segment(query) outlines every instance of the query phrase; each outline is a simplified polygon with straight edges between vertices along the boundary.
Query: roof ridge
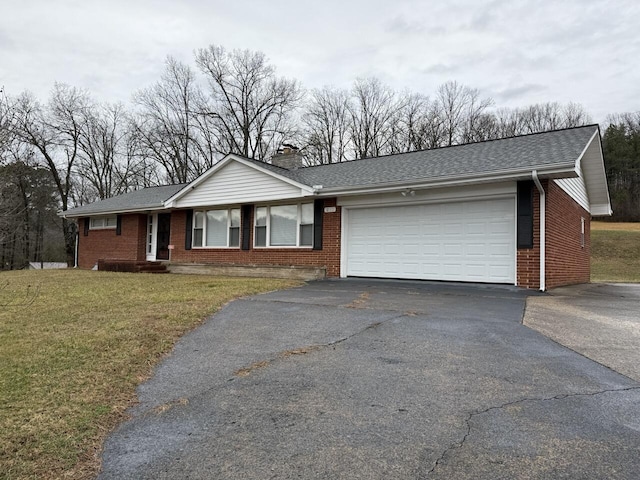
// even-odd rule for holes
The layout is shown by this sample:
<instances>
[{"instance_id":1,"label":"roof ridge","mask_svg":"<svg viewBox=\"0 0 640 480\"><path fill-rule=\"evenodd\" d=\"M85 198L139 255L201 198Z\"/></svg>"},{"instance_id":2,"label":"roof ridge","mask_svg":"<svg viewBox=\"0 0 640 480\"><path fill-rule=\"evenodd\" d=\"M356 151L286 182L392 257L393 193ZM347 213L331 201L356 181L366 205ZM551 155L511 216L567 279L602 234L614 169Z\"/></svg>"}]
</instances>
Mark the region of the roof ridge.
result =
<instances>
[{"instance_id":1,"label":"roof ridge","mask_svg":"<svg viewBox=\"0 0 640 480\"><path fill-rule=\"evenodd\" d=\"M440 150L451 149L464 146L475 145L520 138L529 137L533 136L579 129L590 127L595 127L599 129L599 124L595 123L585 125L548 130L504 137L488 139L477 141L472 141L459 144L407 151L408 152L400 152L376 156L370 157L358 158L326 164L312 165L304 167L298 170L307 169L311 169L319 167L325 167L338 164L345 164L359 161L379 159L402 155Z\"/></svg>"}]
</instances>

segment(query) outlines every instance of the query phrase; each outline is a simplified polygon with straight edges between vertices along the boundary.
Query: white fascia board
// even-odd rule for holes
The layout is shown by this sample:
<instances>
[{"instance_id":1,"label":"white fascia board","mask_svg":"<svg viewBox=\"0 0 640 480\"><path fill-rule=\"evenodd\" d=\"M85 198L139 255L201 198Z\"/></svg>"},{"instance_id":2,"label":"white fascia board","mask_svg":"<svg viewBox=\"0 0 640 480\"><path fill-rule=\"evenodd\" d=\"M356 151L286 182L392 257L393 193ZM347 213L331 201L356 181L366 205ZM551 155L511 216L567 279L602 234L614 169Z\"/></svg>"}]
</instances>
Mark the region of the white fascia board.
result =
<instances>
[{"instance_id":1,"label":"white fascia board","mask_svg":"<svg viewBox=\"0 0 640 480\"><path fill-rule=\"evenodd\" d=\"M590 201L594 203L597 207L598 211L608 211L608 213L595 213L594 207L592 207L591 215L610 215L614 212L611 207L611 203L603 156L600 133L598 129L587 146L587 148L590 146L592 141L597 141L597 145L600 159L595 166L597 170L597 176L600 177L600 182L604 182L604 195L599 195L600 198L594 198L593 191L589 191L590 184L585 175L585 183ZM584 166L582 166L583 175L586 174ZM591 162L592 166L595 162Z\"/></svg>"},{"instance_id":2,"label":"white fascia board","mask_svg":"<svg viewBox=\"0 0 640 480\"><path fill-rule=\"evenodd\" d=\"M353 195L362 194L392 192L407 189L411 189L415 190L420 189L453 186L462 186L472 184L489 183L507 181L513 181L531 179L531 175L532 167L525 169L513 170L485 175L476 175L465 177L458 176L444 177L436 180L416 183L417 182L399 182L392 184L382 184L363 187L348 187L326 188L317 192L318 196ZM540 178L576 178L578 174L575 169L575 165L573 162L561 167L555 166L552 168L546 167L532 168L537 171Z\"/></svg>"},{"instance_id":3,"label":"white fascia board","mask_svg":"<svg viewBox=\"0 0 640 480\"><path fill-rule=\"evenodd\" d=\"M610 204L599 204L595 205L591 205L591 209L590 214L593 216L611 216L613 212L612 208L611 208Z\"/></svg>"},{"instance_id":4,"label":"white fascia board","mask_svg":"<svg viewBox=\"0 0 640 480\"><path fill-rule=\"evenodd\" d=\"M295 181L287 177L278 174L260 166L240 156L233 154L227 154L223 159L181 190L164 202L165 208L173 208L175 201L194 189L203 182L232 161L237 162L266 174L281 181L301 189L302 197L306 193L311 196L316 192L312 187Z\"/></svg>"},{"instance_id":5,"label":"white fascia board","mask_svg":"<svg viewBox=\"0 0 640 480\"><path fill-rule=\"evenodd\" d=\"M78 213L68 213L68 211L63 211L58 213L58 216L62 218L76 218L96 216L116 215L121 214L125 214L138 213L162 210L166 210L165 206L161 203L160 205L143 207L135 209L129 209L109 210L92 212Z\"/></svg>"},{"instance_id":6,"label":"white fascia board","mask_svg":"<svg viewBox=\"0 0 640 480\"><path fill-rule=\"evenodd\" d=\"M599 137L599 132L597 129L592 136L586 144L579 156L577 158L575 162L575 167L577 173L579 171L581 162L585 154L592 142L596 136Z\"/></svg>"}]
</instances>

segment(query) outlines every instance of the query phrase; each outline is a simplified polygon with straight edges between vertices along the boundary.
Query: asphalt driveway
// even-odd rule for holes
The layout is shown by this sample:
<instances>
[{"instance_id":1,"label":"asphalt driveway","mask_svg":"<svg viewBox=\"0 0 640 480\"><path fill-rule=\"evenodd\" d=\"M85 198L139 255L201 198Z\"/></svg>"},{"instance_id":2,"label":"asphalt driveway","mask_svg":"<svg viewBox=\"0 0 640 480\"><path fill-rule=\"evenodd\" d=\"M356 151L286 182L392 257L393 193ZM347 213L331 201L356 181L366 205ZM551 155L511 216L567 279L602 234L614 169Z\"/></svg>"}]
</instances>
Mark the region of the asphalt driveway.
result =
<instances>
[{"instance_id":1,"label":"asphalt driveway","mask_svg":"<svg viewBox=\"0 0 640 480\"><path fill-rule=\"evenodd\" d=\"M140 403L131 411L132 419L116 430L105 444L101 479L151 478L156 479L291 479L295 478L364 479L452 478L497 479L529 478L636 479L640 470L640 384L559 344L521 323L527 292L511 288L446 285L417 282L345 280L316 282L302 287L234 301L179 342L173 354L159 366L154 377L138 389Z\"/></svg>"}]
</instances>

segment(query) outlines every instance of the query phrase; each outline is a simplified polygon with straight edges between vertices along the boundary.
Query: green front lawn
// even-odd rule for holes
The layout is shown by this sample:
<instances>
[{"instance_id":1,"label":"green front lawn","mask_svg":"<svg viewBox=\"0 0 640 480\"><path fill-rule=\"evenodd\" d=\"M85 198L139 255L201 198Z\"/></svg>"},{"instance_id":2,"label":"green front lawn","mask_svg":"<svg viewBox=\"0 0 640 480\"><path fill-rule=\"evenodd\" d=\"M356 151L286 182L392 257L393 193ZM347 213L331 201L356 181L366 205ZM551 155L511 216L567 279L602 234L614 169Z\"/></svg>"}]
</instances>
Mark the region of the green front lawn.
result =
<instances>
[{"instance_id":1,"label":"green front lawn","mask_svg":"<svg viewBox=\"0 0 640 480\"><path fill-rule=\"evenodd\" d=\"M592 222L591 239L591 281L596 282L640 282L640 223L620 223Z\"/></svg>"},{"instance_id":2,"label":"green front lawn","mask_svg":"<svg viewBox=\"0 0 640 480\"><path fill-rule=\"evenodd\" d=\"M67 270L63 271L24 271L0 273L0 479L37 478L92 478L99 467L99 452L103 439L116 424L123 419L126 408L135 402L135 387L150 375L152 368L172 347L178 338L229 301L238 297L291 286L300 282L268 279L224 278L204 276L136 274Z\"/></svg>"}]
</instances>

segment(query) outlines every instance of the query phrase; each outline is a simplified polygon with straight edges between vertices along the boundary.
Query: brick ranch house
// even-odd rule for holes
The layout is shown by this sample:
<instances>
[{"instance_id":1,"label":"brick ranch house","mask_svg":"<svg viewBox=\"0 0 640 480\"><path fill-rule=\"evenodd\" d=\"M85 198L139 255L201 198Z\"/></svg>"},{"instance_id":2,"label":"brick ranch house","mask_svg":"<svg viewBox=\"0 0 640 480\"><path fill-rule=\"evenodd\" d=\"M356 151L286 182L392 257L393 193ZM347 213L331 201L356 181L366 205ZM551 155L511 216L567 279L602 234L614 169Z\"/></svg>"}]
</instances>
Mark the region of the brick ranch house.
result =
<instances>
[{"instance_id":1,"label":"brick ranch house","mask_svg":"<svg viewBox=\"0 0 640 480\"><path fill-rule=\"evenodd\" d=\"M295 152L273 157L271 165L230 154L190 184L146 188L62 212L65 217L78 220L77 267L93 268L100 259L166 262L171 271L223 268L288 268L293 275L297 268L312 267L319 277L370 277L510 284L543 290L562 285L590 282L590 217L612 214L611 210L598 125L594 125L469 144L304 168Z\"/></svg>"}]
</instances>

